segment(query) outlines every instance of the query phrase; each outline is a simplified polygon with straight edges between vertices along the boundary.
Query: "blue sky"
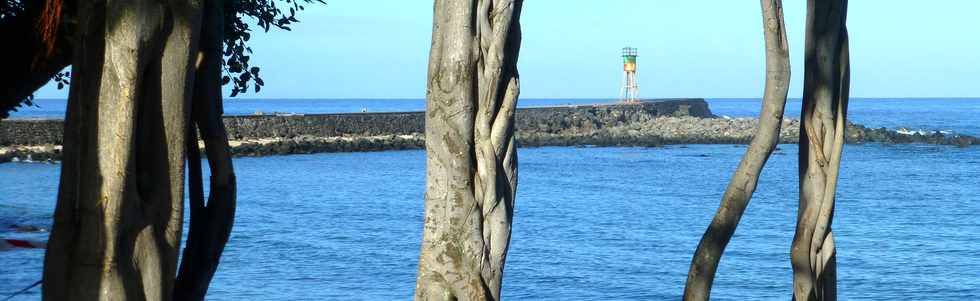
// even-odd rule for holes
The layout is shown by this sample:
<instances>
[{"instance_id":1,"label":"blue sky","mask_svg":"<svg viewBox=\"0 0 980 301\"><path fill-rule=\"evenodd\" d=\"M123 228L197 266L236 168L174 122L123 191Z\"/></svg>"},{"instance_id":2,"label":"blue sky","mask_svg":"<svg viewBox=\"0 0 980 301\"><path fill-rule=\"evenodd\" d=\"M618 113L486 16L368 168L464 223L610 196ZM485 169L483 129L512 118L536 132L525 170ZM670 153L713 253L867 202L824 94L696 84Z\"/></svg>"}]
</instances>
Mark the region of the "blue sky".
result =
<instances>
[{"instance_id":1,"label":"blue sky","mask_svg":"<svg viewBox=\"0 0 980 301\"><path fill-rule=\"evenodd\" d=\"M522 81L522 98L616 98L622 74L619 50L626 45L640 48L638 76L642 97L760 97L762 92L764 58L759 1L705 0L525 0L522 19L523 40L519 65ZM424 98L427 57L431 32L432 0L327 0L327 5L310 5L290 32L255 33L252 40L253 62L261 66L266 85L261 93L243 95L250 98ZM852 97L951 97L980 96L980 22L976 15L980 10L980 1L972 0L850 0L848 25L851 39ZM793 70L790 98L802 95L805 0L784 1ZM49 85L38 92L38 98L63 98L68 91L58 91Z\"/></svg>"}]
</instances>

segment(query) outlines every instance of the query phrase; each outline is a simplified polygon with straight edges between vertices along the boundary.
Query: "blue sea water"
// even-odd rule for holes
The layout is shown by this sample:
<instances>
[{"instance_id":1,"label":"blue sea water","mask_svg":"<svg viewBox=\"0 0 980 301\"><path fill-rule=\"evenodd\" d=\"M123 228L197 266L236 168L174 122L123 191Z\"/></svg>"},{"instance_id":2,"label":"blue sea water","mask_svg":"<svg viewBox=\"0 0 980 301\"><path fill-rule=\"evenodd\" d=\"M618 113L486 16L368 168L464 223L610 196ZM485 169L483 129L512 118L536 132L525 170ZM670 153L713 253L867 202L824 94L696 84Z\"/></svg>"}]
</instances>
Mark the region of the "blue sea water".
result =
<instances>
[{"instance_id":1,"label":"blue sea water","mask_svg":"<svg viewBox=\"0 0 980 301\"><path fill-rule=\"evenodd\" d=\"M848 120L853 122L872 127L884 127L894 129L902 127L914 130L943 131L980 136L980 115L980 98L856 98L849 101ZM708 99L709 106L716 115L726 115L734 117L757 117L760 109L760 99ZM792 99L787 102L785 117L799 118L802 104L800 99Z\"/></svg>"},{"instance_id":2,"label":"blue sea water","mask_svg":"<svg viewBox=\"0 0 980 301\"><path fill-rule=\"evenodd\" d=\"M745 148L731 145L679 145L656 148L551 147L519 149L520 175L512 244L505 271L504 300L679 300L693 250L715 210L729 178ZM235 159L239 182L239 207L236 225L208 297L214 300L398 300L411 299L420 240L424 183L424 152L416 150L363 153L337 153ZM980 147L958 148L949 146L864 144L845 146L834 226L838 250L839 289L841 300L980 300L980 198ZM795 223L797 196L796 145L781 145L766 167L755 196L721 262L712 295L717 300L787 300L792 279L788 253ZM48 227L55 196L59 164L0 163L0 237L44 239L46 233L21 233L9 228L11 224ZM980 100L854 100L850 117L856 122L879 126L950 130L978 134ZM0 298L40 279L43 254L41 250L0 251ZM716 115L749 116L758 111L758 100L710 100ZM38 299L38 288L20 297L24 300ZM798 103L790 103L787 115L799 114Z\"/></svg>"}]
</instances>

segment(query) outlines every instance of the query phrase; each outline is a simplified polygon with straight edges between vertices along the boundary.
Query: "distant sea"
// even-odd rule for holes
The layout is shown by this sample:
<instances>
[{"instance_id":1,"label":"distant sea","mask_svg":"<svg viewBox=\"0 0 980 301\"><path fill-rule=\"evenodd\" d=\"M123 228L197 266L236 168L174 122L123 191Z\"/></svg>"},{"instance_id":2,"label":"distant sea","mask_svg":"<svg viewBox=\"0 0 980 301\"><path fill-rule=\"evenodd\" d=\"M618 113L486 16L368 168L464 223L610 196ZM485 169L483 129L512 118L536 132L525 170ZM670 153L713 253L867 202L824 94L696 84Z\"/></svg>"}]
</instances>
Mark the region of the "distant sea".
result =
<instances>
[{"instance_id":1,"label":"distant sea","mask_svg":"<svg viewBox=\"0 0 980 301\"><path fill-rule=\"evenodd\" d=\"M680 300L690 258L745 147L730 145L675 145L663 147L551 147L519 149L520 174L512 244L505 269L504 300ZM408 300L412 295L422 225L424 181L424 150L236 158L239 187L239 209L234 231L208 296L212 300ZM845 146L834 225L838 251L840 300L980 300L980 150L976 147L862 144ZM785 143L775 152L761 177L759 188L721 262L712 293L713 300L788 300L792 281L789 254L797 207L797 146ZM980 99L853 99L848 118L866 126L934 130L980 135ZM14 232L12 225L48 227L56 193L59 164L0 163L0 238L45 239L47 232ZM228 100L225 107L228 114L252 114L256 111L304 113L411 111L424 109L423 100ZM0 299L40 279L43 250L0 251ZM708 99L714 113L734 118L755 116L759 109L759 99ZM15 118L61 117L64 101L40 100L40 106L15 113ZM559 100L525 99L521 106L609 103L614 100L581 99ZM787 105L787 117L798 117L800 104L796 99ZM38 300L39 288L21 296L21 300Z\"/></svg>"}]
</instances>

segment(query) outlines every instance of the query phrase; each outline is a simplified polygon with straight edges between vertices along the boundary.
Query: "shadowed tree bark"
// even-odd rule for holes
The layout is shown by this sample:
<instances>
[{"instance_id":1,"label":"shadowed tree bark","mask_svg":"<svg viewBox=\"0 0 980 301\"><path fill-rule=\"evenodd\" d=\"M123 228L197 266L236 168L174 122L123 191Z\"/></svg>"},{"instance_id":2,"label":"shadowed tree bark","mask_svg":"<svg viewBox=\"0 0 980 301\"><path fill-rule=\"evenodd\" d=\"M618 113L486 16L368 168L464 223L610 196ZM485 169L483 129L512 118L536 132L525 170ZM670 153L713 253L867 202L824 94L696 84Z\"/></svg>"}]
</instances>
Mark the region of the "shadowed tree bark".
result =
<instances>
[{"instance_id":1,"label":"shadowed tree bark","mask_svg":"<svg viewBox=\"0 0 980 301\"><path fill-rule=\"evenodd\" d=\"M104 299L203 300L231 231L236 203L236 183L222 115L221 84L233 80L226 76L222 81L222 71L234 76L235 93L243 92L254 81L256 93L263 84L257 67L248 65L249 26L242 18L251 16L259 27L289 29L296 11L317 0L286 1L287 7L276 7L274 1L257 0L225 1L173 0L135 1L11 0L0 3L0 38L20 43L7 54L8 67L0 78L0 118L25 101L37 89L70 63L76 82L71 86L66 117L61 182L45 264L43 287L45 300L83 299ZM179 275L176 261L180 243L185 155L189 149L191 158L191 225ZM204 141L211 173L211 195L205 205L196 132L198 128ZM197 46L201 34L205 45ZM226 57L229 68L221 69Z\"/></svg>"},{"instance_id":2,"label":"shadowed tree bark","mask_svg":"<svg viewBox=\"0 0 980 301\"><path fill-rule=\"evenodd\" d=\"M150 300L171 300L177 266L177 256L181 235L185 149L191 89L194 78L192 54L196 53L201 14L200 2L178 0L160 1L106 0L79 3L78 43L72 63L76 82L71 86L65 133L63 166L54 223L45 259L43 290L45 300L145 299Z\"/></svg>"},{"instance_id":3,"label":"shadowed tree bark","mask_svg":"<svg viewBox=\"0 0 980 301\"><path fill-rule=\"evenodd\" d=\"M722 198L720 206L698 245L692 260L684 293L684 300L708 300L715 273L722 255L736 228L755 190L761 171L777 144L783 116L790 76L789 53L781 0L761 0L766 57L766 77L759 129L747 149Z\"/></svg>"},{"instance_id":4,"label":"shadowed tree bark","mask_svg":"<svg viewBox=\"0 0 980 301\"><path fill-rule=\"evenodd\" d=\"M499 300L505 259L510 239L515 191L517 183L517 163L514 136L514 111L519 91L517 64L520 41L519 18L522 0L435 0L432 45L429 61L426 120L427 179L424 228L415 295L415 300Z\"/></svg>"},{"instance_id":5,"label":"shadowed tree bark","mask_svg":"<svg viewBox=\"0 0 980 301\"><path fill-rule=\"evenodd\" d=\"M800 194L797 225L791 251L791 260L794 273L794 300L836 300L836 255L831 225L833 219L836 190L844 138L849 91L849 65L848 36L846 28L847 0L808 0L807 13L804 91L801 124L799 160Z\"/></svg>"},{"instance_id":6,"label":"shadowed tree bark","mask_svg":"<svg viewBox=\"0 0 980 301\"><path fill-rule=\"evenodd\" d=\"M222 121L221 76L222 42L224 12L222 3L218 1L207 1L205 5L198 68L192 104L192 124L188 131L187 145L189 157L190 222L186 245L181 262L173 300L203 300L219 263L221 255L230 235L234 220L236 205L236 181L226 131ZM197 136L194 130L196 124L204 141L211 175L210 184L210 194L206 206L203 195L201 163Z\"/></svg>"}]
</instances>

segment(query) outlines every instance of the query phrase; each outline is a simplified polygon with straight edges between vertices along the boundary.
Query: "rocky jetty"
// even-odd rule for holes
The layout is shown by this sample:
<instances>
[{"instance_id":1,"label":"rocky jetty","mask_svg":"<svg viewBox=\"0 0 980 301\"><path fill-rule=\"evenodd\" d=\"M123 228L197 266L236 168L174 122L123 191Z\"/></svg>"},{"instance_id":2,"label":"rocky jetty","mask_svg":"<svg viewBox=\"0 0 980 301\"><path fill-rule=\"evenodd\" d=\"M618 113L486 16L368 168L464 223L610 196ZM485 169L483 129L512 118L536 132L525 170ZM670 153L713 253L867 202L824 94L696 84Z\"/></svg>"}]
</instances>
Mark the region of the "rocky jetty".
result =
<instances>
[{"instance_id":1,"label":"rocky jetty","mask_svg":"<svg viewBox=\"0 0 980 301\"><path fill-rule=\"evenodd\" d=\"M754 135L758 126L758 120L753 118L702 118L686 116L680 117L670 117L662 116L643 121L609 127L584 129L575 127L555 132L519 131L518 138L520 146L560 146L583 145L610 146L658 146L668 144L748 144ZM945 134L940 132L906 131L881 128L870 128L854 123L848 125L846 132L847 143L872 143L897 144L918 143L962 146L980 145L980 139L970 136ZM800 122L796 119L784 119L780 134L780 143L797 143L799 139Z\"/></svg>"},{"instance_id":2,"label":"rocky jetty","mask_svg":"<svg viewBox=\"0 0 980 301\"><path fill-rule=\"evenodd\" d=\"M516 114L518 144L523 147L592 145L599 146L659 146L667 144L744 144L751 141L759 122L751 118L719 118L713 115L705 102L699 99L673 99L635 104L569 106L519 109ZM297 115L231 116L224 119L230 137L233 154L240 156L263 156L267 155L419 149L424 147L424 112L406 112L402 113L368 113ZM61 120L7 120L0 123L0 162L59 160L61 152L60 144L62 125ZM874 129L851 123L846 131L848 143L922 143L963 146L980 145L980 140L971 136L880 128ZM785 119L781 133L781 143L797 143L799 136L799 120Z\"/></svg>"}]
</instances>

